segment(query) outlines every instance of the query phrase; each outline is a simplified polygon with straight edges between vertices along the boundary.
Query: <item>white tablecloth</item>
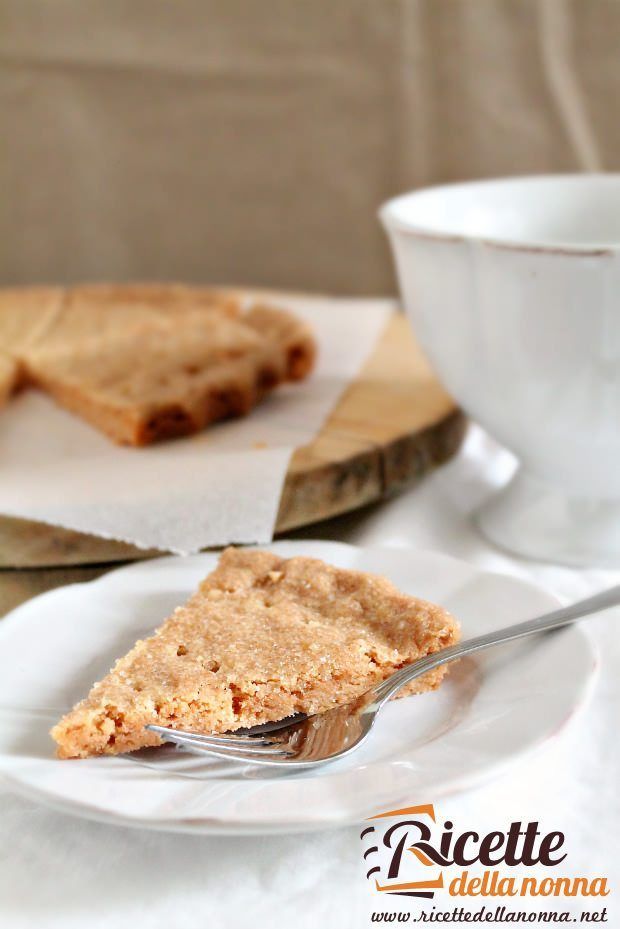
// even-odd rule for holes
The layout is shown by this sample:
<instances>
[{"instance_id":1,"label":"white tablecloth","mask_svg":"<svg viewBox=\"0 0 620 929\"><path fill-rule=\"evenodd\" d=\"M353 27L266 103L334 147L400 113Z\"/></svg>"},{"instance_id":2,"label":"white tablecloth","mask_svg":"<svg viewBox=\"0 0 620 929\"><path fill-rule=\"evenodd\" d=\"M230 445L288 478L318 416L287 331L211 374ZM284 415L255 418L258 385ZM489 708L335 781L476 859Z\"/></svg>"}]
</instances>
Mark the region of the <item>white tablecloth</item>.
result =
<instances>
[{"instance_id":1,"label":"white tablecloth","mask_svg":"<svg viewBox=\"0 0 620 929\"><path fill-rule=\"evenodd\" d=\"M299 836L224 839L162 834L115 828L65 817L0 789L0 923L12 929L139 926L143 929L200 929L204 927L340 927L370 925L369 914L374 903L360 867L359 828ZM588 633L602 645L602 668L591 704L556 740L505 775L477 789L441 801L441 816L483 832L505 828L512 819L539 820L545 831L560 829L566 834L567 875L607 875L614 889L607 899L589 902L591 909L607 906L609 927L620 927L620 907L616 901L620 871L620 612L611 612L587 622ZM458 457L418 487L395 499L305 533L357 543L435 548L493 569L532 579L570 601L620 580L620 571L577 570L523 561L498 552L485 543L471 523L470 512L509 472L514 462L475 428ZM569 909L552 899L544 901L545 908ZM476 898L474 906L503 902ZM582 901L572 902L574 914L582 909Z\"/></svg>"}]
</instances>

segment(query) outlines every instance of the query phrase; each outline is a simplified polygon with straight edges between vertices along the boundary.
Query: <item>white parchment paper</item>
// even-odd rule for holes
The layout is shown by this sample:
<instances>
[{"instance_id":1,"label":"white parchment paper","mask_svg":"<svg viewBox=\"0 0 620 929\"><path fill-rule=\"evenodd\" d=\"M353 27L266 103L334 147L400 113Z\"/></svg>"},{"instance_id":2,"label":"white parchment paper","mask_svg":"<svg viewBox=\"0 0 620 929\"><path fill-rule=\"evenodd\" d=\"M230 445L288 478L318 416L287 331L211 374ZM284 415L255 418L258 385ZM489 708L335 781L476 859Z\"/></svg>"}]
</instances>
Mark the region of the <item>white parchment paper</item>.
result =
<instances>
[{"instance_id":1,"label":"white parchment paper","mask_svg":"<svg viewBox=\"0 0 620 929\"><path fill-rule=\"evenodd\" d=\"M0 415L0 513L41 521L150 548L189 554L206 546L238 542L265 542L271 540L289 459L295 448L309 443L371 351L395 306L392 301L286 296L276 301L306 318L313 326L319 345L318 365L310 380L276 390L246 418L219 424L197 435L141 449L117 447L90 426L61 409L38 391L27 391L10 402Z\"/></svg>"}]
</instances>

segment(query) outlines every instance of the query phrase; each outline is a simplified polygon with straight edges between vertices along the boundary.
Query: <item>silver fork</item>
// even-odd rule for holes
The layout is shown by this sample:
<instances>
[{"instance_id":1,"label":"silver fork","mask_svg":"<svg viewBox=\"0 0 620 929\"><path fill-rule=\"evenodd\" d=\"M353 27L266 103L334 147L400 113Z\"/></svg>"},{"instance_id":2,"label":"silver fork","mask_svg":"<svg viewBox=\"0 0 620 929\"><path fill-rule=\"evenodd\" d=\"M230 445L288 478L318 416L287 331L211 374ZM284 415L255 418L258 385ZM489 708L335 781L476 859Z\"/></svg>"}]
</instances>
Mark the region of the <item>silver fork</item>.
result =
<instances>
[{"instance_id":1,"label":"silver fork","mask_svg":"<svg viewBox=\"0 0 620 929\"><path fill-rule=\"evenodd\" d=\"M210 734L172 729L156 725L146 725L147 729L158 734L163 741L175 743L178 747L197 754L215 756L229 760L260 765L283 766L293 769L306 768L340 758L356 749L368 736L382 707L402 688L420 676L439 666L495 645L559 628L582 618L620 604L620 585L571 605L555 610L540 617L479 636L429 655L400 669L350 703L312 716L295 717L283 721L277 729L274 725L254 727L248 730L218 734Z\"/></svg>"}]
</instances>

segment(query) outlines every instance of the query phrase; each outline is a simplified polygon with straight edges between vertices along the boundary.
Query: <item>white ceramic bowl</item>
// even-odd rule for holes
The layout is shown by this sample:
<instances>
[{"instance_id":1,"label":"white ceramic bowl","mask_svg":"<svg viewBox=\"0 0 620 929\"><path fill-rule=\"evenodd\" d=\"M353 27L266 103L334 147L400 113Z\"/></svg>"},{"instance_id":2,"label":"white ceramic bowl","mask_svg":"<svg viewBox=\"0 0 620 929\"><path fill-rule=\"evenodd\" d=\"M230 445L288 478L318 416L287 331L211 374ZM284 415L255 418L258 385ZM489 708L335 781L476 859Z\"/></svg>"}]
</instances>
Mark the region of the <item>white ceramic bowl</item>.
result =
<instances>
[{"instance_id":1,"label":"white ceramic bowl","mask_svg":"<svg viewBox=\"0 0 620 929\"><path fill-rule=\"evenodd\" d=\"M466 412L519 457L521 466L512 482L481 511L478 518L483 531L498 544L521 554L574 564L600 563L620 566L620 175L561 175L464 183L424 189L390 200L379 212L392 244L403 301L422 346L445 385Z\"/></svg>"}]
</instances>

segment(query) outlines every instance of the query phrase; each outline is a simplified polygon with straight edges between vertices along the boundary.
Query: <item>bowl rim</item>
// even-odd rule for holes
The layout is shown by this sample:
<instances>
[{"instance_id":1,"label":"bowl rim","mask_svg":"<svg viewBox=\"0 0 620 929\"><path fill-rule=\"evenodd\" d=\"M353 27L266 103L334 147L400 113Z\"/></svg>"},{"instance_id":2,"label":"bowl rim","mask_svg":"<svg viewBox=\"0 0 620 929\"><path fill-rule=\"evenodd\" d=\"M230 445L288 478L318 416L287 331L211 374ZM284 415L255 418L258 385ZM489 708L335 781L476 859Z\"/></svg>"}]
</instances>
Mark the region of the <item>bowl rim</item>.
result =
<instances>
[{"instance_id":1,"label":"bowl rim","mask_svg":"<svg viewBox=\"0 0 620 929\"><path fill-rule=\"evenodd\" d=\"M476 244L486 247L502 250L560 256L577 256L587 258L611 257L620 254L620 242L603 244L557 243L544 242L533 239L525 241L496 236L480 235L434 230L421 223L412 222L394 215L394 209L405 200L434 191L449 191L455 188L482 187L505 183L537 183L566 181L571 182L616 182L620 190L620 172L575 172L491 177L429 185L411 189L388 199L379 207L377 216L388 234L394 232L413 238L449 244Z\"/></svg>"}]
</instances>

